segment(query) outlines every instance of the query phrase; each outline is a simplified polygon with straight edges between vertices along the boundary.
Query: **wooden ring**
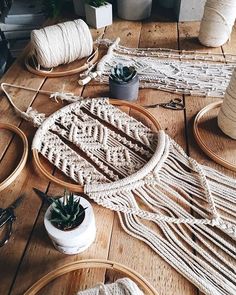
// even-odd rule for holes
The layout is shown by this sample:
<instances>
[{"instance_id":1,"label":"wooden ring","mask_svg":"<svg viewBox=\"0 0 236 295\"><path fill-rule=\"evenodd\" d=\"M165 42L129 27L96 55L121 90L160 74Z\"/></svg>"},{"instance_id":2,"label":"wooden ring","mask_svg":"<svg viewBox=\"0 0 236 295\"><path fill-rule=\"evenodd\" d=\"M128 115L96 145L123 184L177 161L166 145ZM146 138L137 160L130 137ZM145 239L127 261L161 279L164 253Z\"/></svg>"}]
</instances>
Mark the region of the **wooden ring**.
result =
<instances>
[{"instance_id":1,"label":"wooden ring","mask_svg":"<svg viewBox=\"0 0 236 295\"><path fill-rule=\"evenodd\" d=\"M24 167L26 163L28 152L28 142L26 137L24 133L17 127L11 124L4 123L0 123L0 129L4 129L9 130L13 132L18 135L21 139L23 143L23 153L21 158L17 166L13 172L2 182L0 184L0 191L4 190L4 189L12 183L20 173Z\"/></svg>"},{"instance_id":2,"label":"wooden ring","mask_svg":"<svg viewBox=\"0 0 236 295\"><path fill-rule=\"evenodd\" d=\"M220 107L222 103L222 101L217 102L213 103L212 103L208 105L201 110L199 112L196 116L194 121L193 130L194 136L198 144L205 154L207 154L212 160L221 165L233 171L236 171L236 165L233 164L219 156L209 148L201 137L201 135L198 126L201 119L206 113L212 110L216 109Z\"/></svg>"},{"instance_id":3,"label":"wooden ring","mask_svg":"<svg viewBox=\"0 0 236 295\"><path fill-rule=\"evenodd\" d=\"M41 173L48 179L53 182L70 190L71 191L80 193L84 193L84 189L83 186L77 184L73 184L68 182L63 181L51 174L45 169L40 160L38 152L36 149L32 149L33 157L36 166ZM144 108L143 107L136 104L121 100L114 99L110 99L110 103L113 105L118 106L126 106L138 111L146 116L153 124L156 130L157 131L161 129L160 125L154 116Z\"/></svg>"},{"instance_id":4,"label":"wooden ring","mask_svg":"<svg viewBox=\"0 0 236 295\"><path fill-rule=\"evenodd\" d=\"M44 276L40 279L27 290L23 295L34 295L49 283L58 277L70 272L81 269L94 268L104 268L114 270L126 275L142 288L145 294L152 295L159 295L156 291L148 281L135 271L121 264L112 261L99 259L87 259L89 260L74 261L76 262L69 263L52 271Z\"/></svg>"},{"instance_id":5,"label":"wooden ring","mask_svg":"<svg viewBox=\"0 0 236 295\"><path fill-rule=\"evenodd\" d=\"M89 62L85 62L82 66L68 70L62 71L53 71L53 69L52 67L52 71L48 71L40 70L32 66L30 60L32 60L32 58L35 58L34 55L30 54L27 56L26 57L24 62L26 67L28 71L34 74L46 77L56 77L67 76L75 74L82 72L86 70L91 66L97 62L98 58L98 51L94 46L94 50L92 54L88 58L92 57ZM94 55L93 57L91 56Z\"/></svg>"}]
</instances>

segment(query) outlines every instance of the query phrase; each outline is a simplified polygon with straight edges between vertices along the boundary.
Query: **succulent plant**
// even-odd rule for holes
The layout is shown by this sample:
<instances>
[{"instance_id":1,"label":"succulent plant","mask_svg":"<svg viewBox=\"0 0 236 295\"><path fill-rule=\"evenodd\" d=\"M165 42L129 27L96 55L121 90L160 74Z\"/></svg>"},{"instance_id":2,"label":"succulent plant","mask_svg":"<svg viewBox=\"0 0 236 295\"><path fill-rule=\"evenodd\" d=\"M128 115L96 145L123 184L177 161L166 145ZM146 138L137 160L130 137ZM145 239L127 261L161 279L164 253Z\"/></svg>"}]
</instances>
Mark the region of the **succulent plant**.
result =
<instances>
[{"instance_id":1,"label":"succulent plant","mask_svg":"<svg viewBox=\"0 0 236 295\"><path fill-rule=\"evenodd\" d=\"M85 211L87 208L82 207L80 204L80 199L75 197L73 193L71 193L66 190L65 189L62 201L61 198L53 199L52 202L52 208L51 212L50 221L53 225L62 230L67 230L72 229L81 224L83 220L85 215Z\"/></svg>"},{"instance_id":2,"label":"succulent plant","mask_svg":"<svg viewBox=\"0 0 236 295\"><path fill-rule=\"evenodd\" d=\"M115 81L121 84L126 83L133 79L137 72L134 67L130 66L131 67L123 66L122 64L118 64L113 68L111 69L111 73L110 78L114 81Z\"/></svg>"},{"instance_id":3,"label":"succulent plant","mask_svg":"<svg viewBox=\"0 0 236 295\"><path fill-rule=\"evenodd\" d=\"M87 3L92 6L96 7L100 7L101 6L106 5L107 1L105 0L87 0Z\"/></svg>"}]
</instances>

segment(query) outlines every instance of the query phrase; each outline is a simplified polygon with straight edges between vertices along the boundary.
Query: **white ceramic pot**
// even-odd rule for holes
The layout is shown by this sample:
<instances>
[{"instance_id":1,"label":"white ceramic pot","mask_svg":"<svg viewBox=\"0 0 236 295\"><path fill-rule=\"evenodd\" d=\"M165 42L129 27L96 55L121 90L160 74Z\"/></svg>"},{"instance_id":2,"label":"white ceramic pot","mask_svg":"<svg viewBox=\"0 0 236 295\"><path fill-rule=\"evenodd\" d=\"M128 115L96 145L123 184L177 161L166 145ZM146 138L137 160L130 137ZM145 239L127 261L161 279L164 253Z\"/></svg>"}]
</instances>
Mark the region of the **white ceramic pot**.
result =
<instances>
[{"instance_id":1,"label":"white ceramic pot","mask_svg":"<svg viewBox=\"0 0 236 295\"><path fill-rule=\"evenodd\" d=\"M112 5L109 3L105 3L107 4L99 7L95 7L87 4L85 4L85 8L86 20L87 24L93 27L98 29L112 24Z\"/></svg>"},{"instance_id":2,"label":"white ceramic pot","mask_svg":"<svg viewBox=\"0 0 236 295\"><path fill-rule=\"evenodd\" d=\"M73 0L74 8L76 15L81 16L85 16L85 0Z\"/></svg>"},{"instance_id":3,"label":"white ceramic pot","mask_svg":"<svg viewBox=\"0 0 236 295\"><path fill-rule=\"evenodd\" d=\"M130 20L141 20L147 18L151 15L152 1L153 0L118 0L117 3L118 16L123 19Z\"/></svg>"},{"instance_id":4,"label":"white ceramic pot","mask_svg":"<svg viewBox=\"0 0 236 295\"><path fill-rule=\"evenodd\" d=\"M54 226L49 220L50 216L52 207L50 205L47 210L44 217L44 224L48 234L52 241L55 248L61 252L65 254L76 254L82 252L88 248L92 244L95 239L96 235L96 230L95 219L92 206L87 200L81 197L77 196L77 198L80 198L80 203L84 208L87 207L85 211L85 217L82 223L77 227L71 230L65 231L59 229Z\"/></svg>"}]
</instances>

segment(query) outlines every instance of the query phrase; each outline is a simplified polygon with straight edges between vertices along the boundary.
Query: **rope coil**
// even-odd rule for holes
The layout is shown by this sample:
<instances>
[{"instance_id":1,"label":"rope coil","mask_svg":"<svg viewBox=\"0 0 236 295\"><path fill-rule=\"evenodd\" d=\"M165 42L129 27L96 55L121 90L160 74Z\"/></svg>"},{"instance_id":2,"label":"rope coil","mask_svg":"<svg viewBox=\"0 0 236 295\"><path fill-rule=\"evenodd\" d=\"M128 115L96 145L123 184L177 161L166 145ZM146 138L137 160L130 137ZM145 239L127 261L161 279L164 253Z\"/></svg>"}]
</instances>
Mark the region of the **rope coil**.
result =
<instances>
[{"instance_id":1,"label":"rope coil","mask_svg":"<svg viewBox=\"0 0 236 295\"><path fill-rule=\"evenodd\" d=\"M66 64L74 61L77 59L81 59L88 56L92 53L93 49L93 40L89 29L86 23L83 20L79 19L78 20L70 21L46 27L39 30L33 30L31 34L31 38L32 50L36 57L38 62L42 67L49 68L55 67L62 64Z\"/></svg>"},{"instance_id":2,"label":"rope coil","mask_svg":"<svg viewBox=\"0 0 236 295\"><path fill-rule=\"evenodd\" d=\"M236 139L236 71L235 69L232 75L231 80L227 89L225 95L221 108L218 115L218 125L221 130L227 135L234 139Z\"/></svg>"},{"instance_id":3,"label":"rope coil","mask_svg":"<svg viewBox=\"0 0 236 295\"><path fill-rule=\"evenodd\" d=\"M201 23L199 37L199 41L204 45L210 47L217 47L222 45L226 43L229 39L236 16L236 0L207 0L205 5L204 14Z\"/></svg>"}]
</instances>

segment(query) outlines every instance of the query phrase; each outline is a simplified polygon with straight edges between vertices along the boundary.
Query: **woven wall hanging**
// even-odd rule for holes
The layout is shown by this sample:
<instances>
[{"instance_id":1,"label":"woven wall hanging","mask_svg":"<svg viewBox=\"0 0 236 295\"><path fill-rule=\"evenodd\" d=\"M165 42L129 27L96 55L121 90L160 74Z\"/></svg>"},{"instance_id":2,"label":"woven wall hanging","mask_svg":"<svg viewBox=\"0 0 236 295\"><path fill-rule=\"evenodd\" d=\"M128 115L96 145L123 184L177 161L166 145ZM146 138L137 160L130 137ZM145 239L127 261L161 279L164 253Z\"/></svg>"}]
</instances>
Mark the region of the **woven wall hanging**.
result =
<instances>
[{"instance_id":1,"label":"woven wall hanging","mask_svg":"<svg viewBox=\"0 0 236 295\"><path fill-rule=\"evenodd\" d=\"M21 116L34 121L36 125L40 126L35 135L32 147L35 154L40 153L64 173L83 187L83 191L93 200L100 205L117 212L123 229L132 236L141 240L149 246L172 266L200 289L203 293L210 295L236 295L236 275L235 271L236 257L236 201L235 197L236 183L234 179L228 177L213 169L199 164L193 159L187 156L183 149L163 131L153 131L140 122L109 103L108 99L104 98L90 99L83 99L72 96L67 96L68 101L77 101L61 109L47 118L43 114L39 114L31 109ZM66 95L62 95L62 99L66 99Z\"/></svg>"},{"instance_id":2,"label":"woven wall hanging","mask_svg":"<svg viewBox=\"0 0 236 295\"><path fill-rule=\"evenodd\" d=\"M236 65L236 55L225 55L209 53L189 51L180 51L171 49L153 48L129 48L119 45L120 40L119 38L114 42L102 39L98 40L98 44L105 45L109 47L107 54L98 62L96 72L86 71L79 82L82 86L94 78L103 83L108 83L108 78L111 72L111 68L120 63L127 66L134 66L138 73L141 82L140 86L143 88L152 88L179 94L202 96L206 96L223 97L231 77L233 70Z\"/></svg>"}]
</instances>

